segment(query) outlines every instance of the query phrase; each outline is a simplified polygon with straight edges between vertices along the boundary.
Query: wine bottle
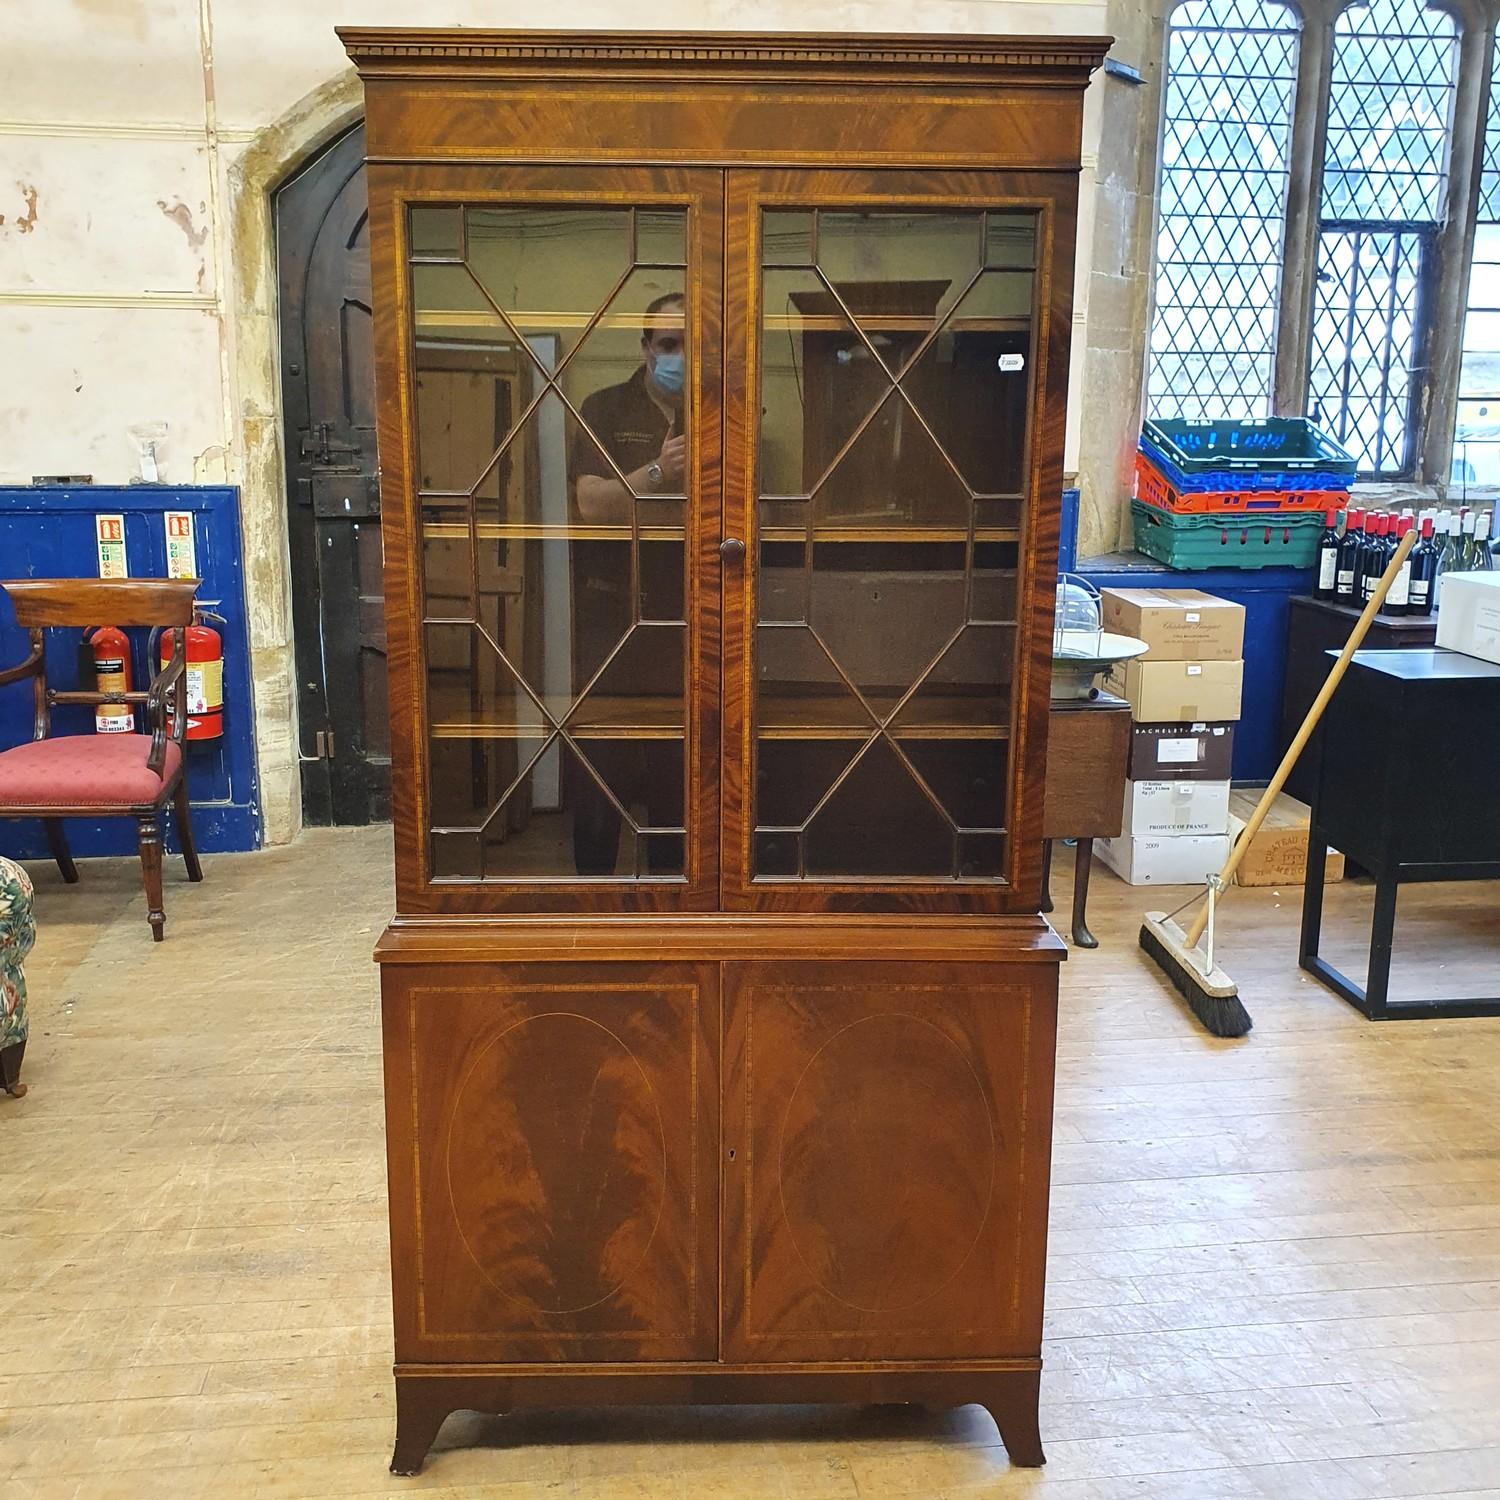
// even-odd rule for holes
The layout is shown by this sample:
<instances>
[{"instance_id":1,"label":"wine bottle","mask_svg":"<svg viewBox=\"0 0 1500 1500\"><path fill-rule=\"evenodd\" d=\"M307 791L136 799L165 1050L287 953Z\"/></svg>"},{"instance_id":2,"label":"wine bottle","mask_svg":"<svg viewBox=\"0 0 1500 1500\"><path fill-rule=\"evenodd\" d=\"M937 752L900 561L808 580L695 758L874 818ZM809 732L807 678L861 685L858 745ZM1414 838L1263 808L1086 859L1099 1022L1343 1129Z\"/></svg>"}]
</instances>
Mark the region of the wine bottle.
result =
<instances>
[{"instance_id":1,"label":"wine bottle","mask_svg":"<svg viewBox=\"0 0 1500 1500\"><path fill-rule=\"evenodd\" d=\"M1445 509L1440 515L1437 530L1437 545L1439 553L1439 575L1456 567L1457 551L1460 535L1460 518L1454 513Z\"/></svg>"},{"instance_id":2,"label":"wine bottle","mask_svg":"<svg viewBox=\"0 0 1500 1500\"><path fill-rule=\"evenodd\" d=\"M1410 554L1410 588L1407 613L1413 616L1431 616L1435 601L1438 564L1438 550L1434 538L1434 519L1429 517L1422 521L1421 539Z\"/></svg>"},{"instance_id":3,"label":"wine bottle","mask_svg":"<svg viewBox=\"0 0 1500 1500\"><path fill-rule=\"evenodd\" d=\"M1474 554L1470 566L1473 571L1494 571L1493 556L1491 550L1491 531L1493 516L1493 509L1479 513L1476 522Z\"/></svg>"},{"instance_id":4,"label":"wine bottle","mask_svg":"<svg viewBox=\"0 0 1500 1500\"><path fill-rule=\"evenodd\" d=\"M1474 569L1475 541L1477 515L1475 511L1465 510L1462 526L1462 538L1458 554L1457 571L1468 571Z\"/></svg>"},{"instance_id":5,"label":"wine bottle","mask_svg":"<svg viewBox=\"0 0 1500 1500\"><path fill-rule=\"evenodd\" d=\"M1338 552L1335 597L1340 603L1353 604L1356 598L1360 551L1364 540L1363 533L1364 512L1359 509L1351 509L1346 512L1347 519Z\"/></svg>"},{"instance_id":6,"label":"wine bottle","mask_svg":"<svg viewBox=\"0 0 1500 1500\"><path fill-rule=\"evenodd\" d=\"M1389 555L1386 544L1388 530L1393 518L1387 513L1377 513L1366 518L1366 542L1362 552L1362 576L1361 599L1366 602L1373 597L1380 578L1383 574Z\"/></svg>"},{"instance_id":7,"label":"wine bottle","mask_svg":"<svg viewBox=\"0 0 1500 1500\"><path fill-rule=\"evenodd\" d=\"M1395 616L1403 616L1408 613L1410 592L1411 557L1408 553L1393 580L1381 609L1384 613ZM1409 515L1403 514L1397 523L1393 540L1397 546L1411 531L1414 519ZM1387 567L1394 553L1386 558Z\"/></svg>"},{"instance_id":8,"label":"wine bottle","mask_svg":"<svg viewBox=\"0 0 1500 1500\"><path fill-rule=\"evenodd\" d=\"M1440 610L1444 581L1450 573L1463 570L1461 560L1463 544L1462 525L1467 506L1450 514L1448 533L1440 551L1438 573L1433 590L1434 611Z\"/></svg>"},{"instance_id":9,"label":"wine bottle","mask_svg":"<svg viewBox=\"0 0 1500 1500\"><path fill-rule=\"evenodd\" d=\"M1340 544L1338 525L1339 511L1333 507L1325 509L1325 529L1319 538L1317 556L1317 579L1314 592L1317 599L1330 600L1335 597L1337 589L1337 573Z\"/></svg>"}]
</instances>

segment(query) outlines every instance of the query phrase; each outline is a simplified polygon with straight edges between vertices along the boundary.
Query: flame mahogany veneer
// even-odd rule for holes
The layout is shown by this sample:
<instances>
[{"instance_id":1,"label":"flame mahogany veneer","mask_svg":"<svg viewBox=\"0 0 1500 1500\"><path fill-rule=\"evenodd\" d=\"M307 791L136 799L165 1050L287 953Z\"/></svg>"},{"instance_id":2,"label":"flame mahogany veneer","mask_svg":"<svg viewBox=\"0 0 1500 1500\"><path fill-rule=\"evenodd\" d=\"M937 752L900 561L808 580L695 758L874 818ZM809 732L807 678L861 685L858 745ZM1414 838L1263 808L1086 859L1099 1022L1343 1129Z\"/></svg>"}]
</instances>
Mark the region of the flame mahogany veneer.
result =
<instances>
[{"instance_id":1,"label":"flame mahogany veneer","mask_svg":"<svg viewBox=\"0 0 1500 1500\"><path fill-rule=\"evenodd\" d=\"M395 1472L417 1472L447 1413L615 1402L982 1402L1018 1465L1043 1462L1037 1425L1059 942L1040 914L1042 798L1083 91L1109 44L1093 38L599 34L343 30L365 84L393 750L397 913L380 943L398 1404ZM421 520L416 499L413 334L406 217L411 204L678 204L687 208L693 427L688 476L685 868L678 879L463 879L435 870ZM1004 862L996 878L755 879L751 866L753 635L758 229L762 205L1028 211L1037 223L1025 446L1013 584L1015 650L1006 720L985 729L1008 744Z\"/></svg>"}]
</instances>

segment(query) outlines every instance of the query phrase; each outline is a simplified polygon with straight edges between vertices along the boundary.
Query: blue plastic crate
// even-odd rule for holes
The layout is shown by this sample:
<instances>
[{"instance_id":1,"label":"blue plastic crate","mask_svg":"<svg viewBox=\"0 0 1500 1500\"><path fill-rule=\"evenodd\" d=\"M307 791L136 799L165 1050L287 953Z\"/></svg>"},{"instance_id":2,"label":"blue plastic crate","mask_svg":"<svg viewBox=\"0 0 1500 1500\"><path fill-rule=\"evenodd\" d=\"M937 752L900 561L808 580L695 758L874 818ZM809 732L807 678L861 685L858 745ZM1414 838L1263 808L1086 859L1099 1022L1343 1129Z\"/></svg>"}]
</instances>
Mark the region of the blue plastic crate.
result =
<instances>
[{"instance_id":1,"label":"blue plastic crate","mask_svg":"<svg viewBox=\"0 0 1500 1500\"><path fill-rule=\"evenodd\" d=\"M1348 491L1354 482L1354 473L1328 470L1280 470L1265 468L1216 469L1197 473L1186 472L1143 432L1139 442L1139 450L1146 455L1173 487L1185 493L1196 493L1253 491L1257 492Z\"/></svg>"},{"instance_id":2,"label":"blue plastic crate","mask_svg":"<svg viewBox=\"0 0 1500 1500\"><path fill-rule=\"evenodd\" d=\"M1152 418L1144 422L1140 445L1177 488L1192 491L1306 489L1348 489L1357 474L1357 460L1306 418L1268 418L1237 420L1192 421L1178 418Z\"/></svg>"}]
</instances>

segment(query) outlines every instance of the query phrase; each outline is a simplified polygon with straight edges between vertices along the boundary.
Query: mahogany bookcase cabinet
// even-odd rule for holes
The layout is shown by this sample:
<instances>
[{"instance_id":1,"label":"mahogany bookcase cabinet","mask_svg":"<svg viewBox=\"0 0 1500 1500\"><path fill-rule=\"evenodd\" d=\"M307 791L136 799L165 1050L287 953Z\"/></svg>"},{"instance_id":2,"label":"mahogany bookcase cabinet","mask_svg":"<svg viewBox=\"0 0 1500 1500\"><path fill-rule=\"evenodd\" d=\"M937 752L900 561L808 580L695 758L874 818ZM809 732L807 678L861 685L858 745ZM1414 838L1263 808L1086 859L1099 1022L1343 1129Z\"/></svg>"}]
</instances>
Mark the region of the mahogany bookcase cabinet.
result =
<instances>
[{"instance_id":1,"label":"mahogany bookcase cabinet","mask_svg":"<svg viewBox=\"0 0 1500 1500\"><path fill-rule=\"evenodd\" d=\"M1042 798L1083 91L1108 42L1069 38L599 34L343 30L364 81L392 719L397 913L380 942L399 1422L393 1469L416 1472L448 1412L610 1403L784 1401L983 1403L1016 1463L1041 1463L1037 1413L1060 941L1040 915Z\"/></svg>"}]
</instances>

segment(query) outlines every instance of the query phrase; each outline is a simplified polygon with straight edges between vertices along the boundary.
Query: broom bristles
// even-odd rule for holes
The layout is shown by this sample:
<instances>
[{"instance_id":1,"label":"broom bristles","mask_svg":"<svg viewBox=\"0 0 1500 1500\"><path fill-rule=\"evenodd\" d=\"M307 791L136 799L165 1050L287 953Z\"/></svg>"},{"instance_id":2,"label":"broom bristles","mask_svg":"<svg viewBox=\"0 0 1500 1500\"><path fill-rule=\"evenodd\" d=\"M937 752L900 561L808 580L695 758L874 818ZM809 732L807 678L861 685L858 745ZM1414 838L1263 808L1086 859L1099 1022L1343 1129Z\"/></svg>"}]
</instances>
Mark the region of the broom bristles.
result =
<instances>
[{"instance_id":1,"label":"broom bristles","mask_svg":"<svg viewBox=\"0 0 1500 1500\"><path fill-rule=\"evenodd\" d=\"M1183 998L1193 1015L1212 1035L1223 1038L1236 1038L1247 1034L1253 1025L1252 1019L1235 991L1225 995L1210 993L1203 984L1203 976L1164 940L1149 920L1141 926L1139 944Z\"/></svg>"}]
</instances>

